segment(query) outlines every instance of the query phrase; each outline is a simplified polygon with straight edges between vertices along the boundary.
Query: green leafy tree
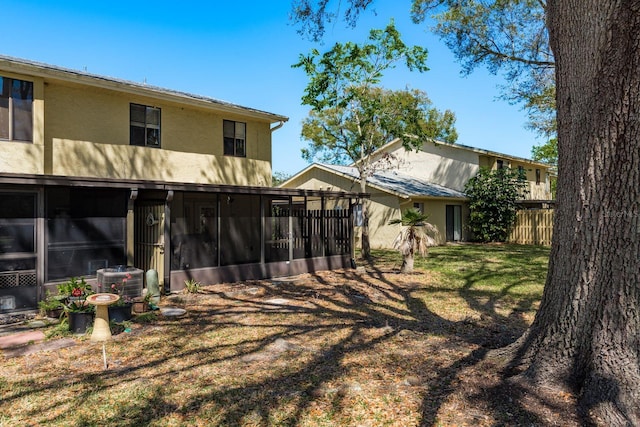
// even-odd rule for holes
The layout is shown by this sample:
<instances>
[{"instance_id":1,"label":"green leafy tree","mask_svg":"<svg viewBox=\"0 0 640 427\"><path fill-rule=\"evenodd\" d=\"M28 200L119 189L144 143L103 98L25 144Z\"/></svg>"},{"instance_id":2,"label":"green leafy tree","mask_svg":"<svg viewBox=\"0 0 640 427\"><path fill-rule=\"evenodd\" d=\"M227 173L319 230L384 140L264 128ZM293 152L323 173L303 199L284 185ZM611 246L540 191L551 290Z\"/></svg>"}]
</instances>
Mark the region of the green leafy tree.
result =
<instances>
[{"instance_id":1,"label":"green leafy tree","mask_svg":"<svg viewBox=\"0 0 640 427\"><path fill-rule=\"evenodd\" d=\"M409 273L413 272L414 266L414 258L416 253L422 256L428 255L428 247L437 245L439 236L439 231L435 225L427 222L429 216L420 212L415 209L408 209L402 215L401 219L394 219L389 222L390 225L399 224L403 227L393 242L393 247L399 251L403 257L401 268L401 273Z\"/></svg>"},{"instance_id":2,"label":"green leafy tree","mask_svg":"<svg viewBox=\"0 0 640 427\"><path fill-rule=\"evenodd\" d=\"M279 185L288 180L291 176L291 175L281 171L274 171L272 175L272 186L275 187Z\"/></svg>"},{"instance_id":3,"label":"green leafy tree","mask_svg":"<svg viewBox=\"0 0 640 427\"><path fill-rule=\"evenodd\" d=\"M465 187L465 193L469 199L470 216L468 225L474 239L483 242L505 242L515 222L518 207L516 201L522 198L527 184L526 180L519 171L506 168L491 170L482 167L478 174L469 180Z\"/></svg>"},{"instance_id":4,"label":"green leafy tree","mask_svg":"<svg viewBox=\"0 0 640 427\"><path fill-rule=\"evenodd\" d=\"M512 103L521 103L529 115L528 127L549 139L556 136L554 58L548 42L548 34L545 24L546 2L542 0L412 0L411 5L411 15L414 23L425 23L430 17L435 20L434 32L444 41L461 63L463 74L468 74L480 66L485 66L492 74L502 74L506 83L502 88L502 97ZM333 2L326 0L292 0L292 18L300 33L314 40L322 39L326 25L341 19L349 26L355 26L360 15L367 10L373 8L375 2L371 0L348 0L345 8L342 2Z\"/></svg>"},{"instance_id":5,"label":"green leafy tree","mask_svg":"<svg viewBox=\"0 0 640 427\"><path fill-rule=\"evenodd\" d=\"M406 149L419 149L425 141L437 139L454 142L457 137L454 127L455 115L449 111L442 113L432 107L428 97L423 92L409 89L396 91L383 89L379 85L384 72L402 62L411 70L426 71L426 50L420 46L409 47L404 44L392 21L384 30L371 30L367 43L337 43L325 53L314 50L308 55L300 55L300 61L293 66L302 68L310 78L301 101L312 109L303 124L302 137L310 141L309 147L303 150L303 157L309 161L316 159L336 164L352 164L358 169L361 193L365 193L368 178L379 168L388 167L392 162L388 155L374 159L373 151L395 138L399 138ZM367 259L370 255L367 201L362 206L362 256Z\"/></svg>"},{"instance_id":6,"label":"green leafy tree","mask_svg":"<svg viewBox=\"0 0 640 427\"><path fill-rule=\"evenodd\" d=\"M532 147L532 156L533 160L540 161L547 163L551 165L557 165L558 159L558 151L557 138L551 138L547 143L537 146Z\"/></svg>"}]
</instances>

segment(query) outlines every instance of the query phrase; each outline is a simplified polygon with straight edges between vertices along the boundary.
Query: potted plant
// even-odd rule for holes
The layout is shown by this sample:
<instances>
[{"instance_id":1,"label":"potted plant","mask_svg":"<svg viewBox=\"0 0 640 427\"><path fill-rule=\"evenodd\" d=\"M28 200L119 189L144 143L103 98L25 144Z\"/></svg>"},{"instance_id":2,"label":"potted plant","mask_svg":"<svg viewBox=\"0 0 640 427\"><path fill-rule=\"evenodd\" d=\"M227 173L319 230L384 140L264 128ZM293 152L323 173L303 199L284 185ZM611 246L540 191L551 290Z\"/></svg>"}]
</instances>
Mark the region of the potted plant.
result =
<instances>
[{"instance_id":1,"label":"potted plant","mask_svg":"<svg viewBox=\"0 0 640 427\"><path fill-rule=\"evenodd\" d=\"M115 303L108 307L110 321L113 321L119 323L130 320L132 316L132 310L133 300L125 292L127 281L132 277L128 274L119 282L112 282L106 291L120 296L120 299ZM99 288L102 289L102 284L99 284Z\"/></svg>"},{"instance_id":2,"label":"potted plant","mask_svg":"<svg viewBox=\"0 0 640 427\"><path fill-rule=\"evenodd\" d=\"M52 318L59 318L64 311L64 306L61 300L60 296L51 294L50 290L47 290L45 299L39 301L38 306L40 310L41 315Z\"/></svg>"},{"instance_id":3,"label":"potted plant","mask_svg":"<svg viewBox=\"0 0 640 427\"><path fill-rule=\"evenodd\" d=\"M72 277L69 281L58 285L58 292L67 315L69 326L69 330L74 333L86 333L87 329L92 325L96 306L86 303L86 297L94 293L89 284L88 285L83 277L79 279Z\"/></svg>"},{"instance_id":4,"label":"potted plant","mask_svg":"<svg viewBox=\"0 0 640 427\"><path fill-rule=\"evenodd\" d=\"M138 313L144 313L149 311L149 305L151 297L151 293L145 289L142 297L137 297L133 299L133 312Z\"/></svg>"}]
</instances>

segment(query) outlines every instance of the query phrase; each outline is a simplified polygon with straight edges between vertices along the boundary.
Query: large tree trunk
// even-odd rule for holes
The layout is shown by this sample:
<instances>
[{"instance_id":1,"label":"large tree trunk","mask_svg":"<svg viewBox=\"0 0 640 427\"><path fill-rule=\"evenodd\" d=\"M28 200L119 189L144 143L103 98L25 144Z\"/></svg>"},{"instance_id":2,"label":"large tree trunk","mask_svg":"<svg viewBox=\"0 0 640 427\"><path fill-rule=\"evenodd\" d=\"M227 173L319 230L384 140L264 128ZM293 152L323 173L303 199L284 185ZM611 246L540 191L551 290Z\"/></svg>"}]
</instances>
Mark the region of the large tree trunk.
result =
<instances>
[{"instance_id":1,"label":"large tree trunk","mask_svg":"<svg viewBox=\"0 0 640 427\"><path fill-rule=\"evenodd\" d=\"M538 383L561 387L572 387L581 398L581 408L593 423L608 425L640 425L640 193L640 5L638 1L570 0L548 0L547 16L550 39L556 61L559 162L557 207L549 272L540 308L530 329L512 349L517 350L515 362L523 362L527 368L524 375Z\"/></svg>"}]
</instances>

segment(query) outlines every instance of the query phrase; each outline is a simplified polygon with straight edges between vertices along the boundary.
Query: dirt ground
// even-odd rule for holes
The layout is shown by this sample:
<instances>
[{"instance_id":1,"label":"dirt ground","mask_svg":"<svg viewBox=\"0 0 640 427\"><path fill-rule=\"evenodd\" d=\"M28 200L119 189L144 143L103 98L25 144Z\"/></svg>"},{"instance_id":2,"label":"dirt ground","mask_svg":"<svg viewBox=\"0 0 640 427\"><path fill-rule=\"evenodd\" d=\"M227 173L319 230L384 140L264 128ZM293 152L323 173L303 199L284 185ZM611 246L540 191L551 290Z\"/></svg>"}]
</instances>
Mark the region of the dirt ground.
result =
<instances>
[{"instance_id":1,"label":"dirt ground","mask_svg":"<svg viewBox=\"0 0 640 427\"><path fill-rule=\"evenodd\" d=\"M0 425L37 425L52 424L115 425L126 416L130 425L296 425L411 426L579 426L574 395L529 387L524 383L503 379L502 362L492 351L515 341L533 319L533 311L518 311L515 306L502 306L491 316L469 305L456 289L450 289L431 273L400 274L393 269L360 268L356 270L340 270L301 275L291 278L206 286L197 294L170 295L160 305L185 308L188 314L180 319L158 319L132 323L131 332L116 334L109 347L110 369L104 373L97 346L87 341L55 353L1 361L0 386L4 401ZM87 396L88 402L68 411L61 410L76 396ZM162 398L149 394L155 387L163 389ZM145 407L137 416L134 408Z\"/></svg>"}]
</instances>

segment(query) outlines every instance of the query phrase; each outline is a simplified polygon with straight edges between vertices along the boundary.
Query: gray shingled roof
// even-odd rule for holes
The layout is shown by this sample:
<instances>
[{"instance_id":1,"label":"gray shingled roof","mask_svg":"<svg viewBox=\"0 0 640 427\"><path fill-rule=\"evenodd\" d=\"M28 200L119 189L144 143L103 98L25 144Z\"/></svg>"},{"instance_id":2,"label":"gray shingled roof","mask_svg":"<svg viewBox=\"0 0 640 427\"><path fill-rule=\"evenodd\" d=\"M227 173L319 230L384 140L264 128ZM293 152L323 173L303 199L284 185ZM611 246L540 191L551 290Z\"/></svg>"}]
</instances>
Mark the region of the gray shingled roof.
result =
<instances>
[{"instance_id":1,"label":"gray shingled roof","mask_svg":"<svg viewBox=\"0 0 640 427\"><path fill-rule=\"evenodd\" d=\"M437 197L466 198L465 194L456 190L450 189L437 184L431 183L408 176L396 171L382 171L376 173L368 179L368 183L381 189L392 192L404 197L414 197L418 196L427 197ZM359 173L355 167L334 165L322 164L320 166L334 171L340 174L345 175L355 180L359 178Z\"/></svg>"},{"instance_id":2,"label":"gray shingled roof","mask_svg":"<svg viewBox=\"0 0 640 427\"><path fill-rule=\"evenodd\" d=\"M145 91L168 95L176 96L181 98L195 100L207 103L213 106L217 105L226 108L243 110L252 113L269 116L274 120L288 121L288 117L266 111L244 106L221 100L205 96L164 88L152 85L139 83L118 78L105 76L39 62L0 54L0 60L11 62L34 68L34 69L47 70L69 76L79 76L91 79L97 82L108 82L113 83L127 87L141 89Z\"/></svg>"}]
</instances>

